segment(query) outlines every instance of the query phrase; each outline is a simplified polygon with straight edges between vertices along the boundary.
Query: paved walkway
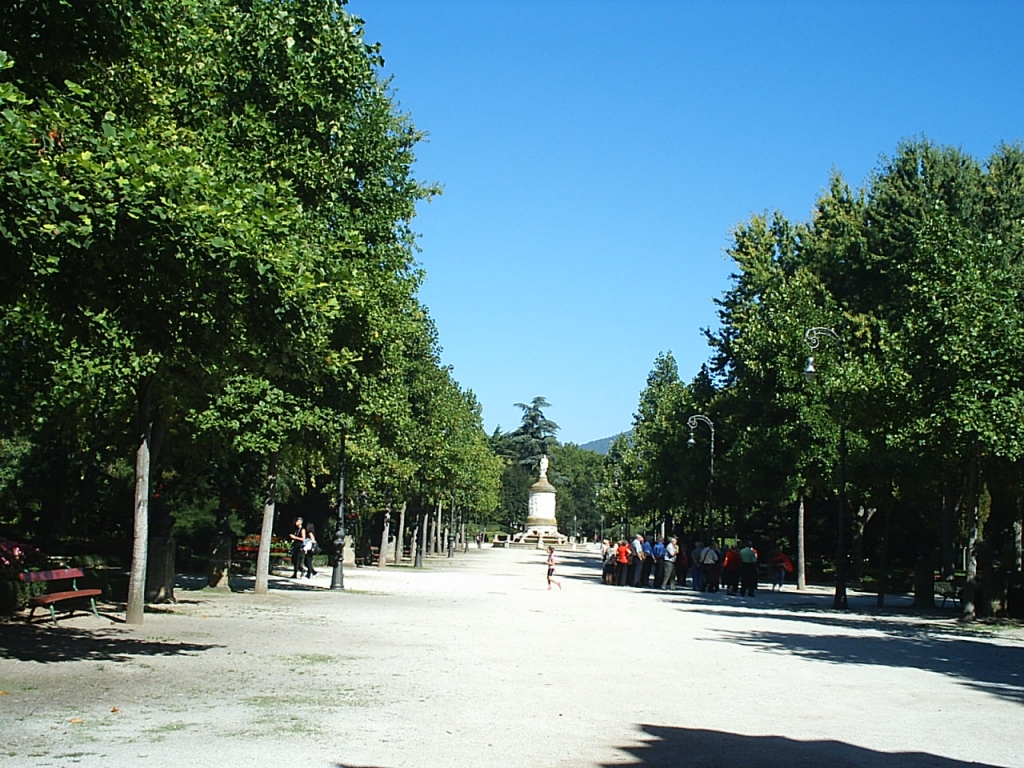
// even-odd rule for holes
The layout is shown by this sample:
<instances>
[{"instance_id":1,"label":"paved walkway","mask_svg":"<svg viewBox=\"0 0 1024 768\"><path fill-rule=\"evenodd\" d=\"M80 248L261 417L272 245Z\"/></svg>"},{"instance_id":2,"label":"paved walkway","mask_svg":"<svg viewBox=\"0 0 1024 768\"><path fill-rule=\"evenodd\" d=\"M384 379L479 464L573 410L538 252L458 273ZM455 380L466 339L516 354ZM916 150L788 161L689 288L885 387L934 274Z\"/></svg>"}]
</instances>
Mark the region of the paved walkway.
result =
<instances>
[{"instance_id":1,"label":"paved walkway","mask_svg":"<svg viewBox=\"0 0 1024 768\"><path fill-rule=\"evenodd\" d=\"M273 578L271 596L180 589L178 605L148 614L141 628L78 615L57 629L0 623L0 766L301 766L305 768L420 768L476 766L577 768L627 765L750 768L877 766L900 767L1024 766L1024 639L1018 631L986 635L960 629L949 619L874 612L874 597L853 595L851 614L832 613L829 591L762 593L753 598L633 590L600 585L593 554L560 553L561 590L546 591L541 551L473 549L452 559L429 560L427 568L347 569L345 594L328 591L329 574L322 573L309 583Z\"/></svg>"}]
</instances>

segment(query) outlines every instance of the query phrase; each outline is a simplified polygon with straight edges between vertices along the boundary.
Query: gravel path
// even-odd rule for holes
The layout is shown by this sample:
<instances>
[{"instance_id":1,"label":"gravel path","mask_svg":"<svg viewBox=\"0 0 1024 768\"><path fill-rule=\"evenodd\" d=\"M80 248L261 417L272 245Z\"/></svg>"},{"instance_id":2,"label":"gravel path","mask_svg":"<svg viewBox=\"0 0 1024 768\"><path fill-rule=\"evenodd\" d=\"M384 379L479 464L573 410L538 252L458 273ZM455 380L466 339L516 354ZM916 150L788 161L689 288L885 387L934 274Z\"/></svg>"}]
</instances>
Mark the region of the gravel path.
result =
<instances>
[{"instance_id":1,"label":"gravel path","mask_svg":"<svg viewBox=\"0 0 1024 768\"><path fill-rule=\"evenodd\" d=\"M560 553L561 590L546 591L541 551L473 549L454 558L429 560L426 568L346 569L346 593L329 592L329 574L321 573L311 583L272 578L271 596L181 589L178 604L149 614L140 628L80 614L55 628L0 623L0 766L301 766L305 768L684 766L772 767L844 766L1024 766L1024 634L1015 630L988 634L960 629L950 618L875 612L873 597L852 593L850 614L832 612L827 591L760 593L755 599L607 587L599 583L593 553Z\"/></svg>"}]
</instances>

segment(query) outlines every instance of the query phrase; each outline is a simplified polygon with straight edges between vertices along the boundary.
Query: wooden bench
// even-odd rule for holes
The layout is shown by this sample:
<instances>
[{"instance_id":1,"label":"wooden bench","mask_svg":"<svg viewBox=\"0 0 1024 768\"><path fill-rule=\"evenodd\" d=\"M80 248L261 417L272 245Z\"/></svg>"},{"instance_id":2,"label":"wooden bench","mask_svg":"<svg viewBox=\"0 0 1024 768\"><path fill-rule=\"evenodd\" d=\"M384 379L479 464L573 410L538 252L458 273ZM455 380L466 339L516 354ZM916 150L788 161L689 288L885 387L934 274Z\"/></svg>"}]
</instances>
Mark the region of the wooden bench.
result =
<instances>
[{"instance_id":1,"label":"wooden bench","mask_svg":"<svg viewBox=\"0 0 1024 768\"><path fill-rule=\"evenodd\" d=\"M77 586L77 579L85 577L85 571L81 568L68 568L55 570L23 572L19 574L20 580L26 583L53 582L71 580L71 590L50 592L46 594L30 597L29 602L31 609L27 621L31 623L36 607L45 606L49 608L52 622L57 625L55 609L55 604L67 601L89 598L94 616L99 617L94 597L102 595L102 590L94 588L80 590ZM68 608L69 614L73 614L74 608Z\"/></svg>"}]
</instances>

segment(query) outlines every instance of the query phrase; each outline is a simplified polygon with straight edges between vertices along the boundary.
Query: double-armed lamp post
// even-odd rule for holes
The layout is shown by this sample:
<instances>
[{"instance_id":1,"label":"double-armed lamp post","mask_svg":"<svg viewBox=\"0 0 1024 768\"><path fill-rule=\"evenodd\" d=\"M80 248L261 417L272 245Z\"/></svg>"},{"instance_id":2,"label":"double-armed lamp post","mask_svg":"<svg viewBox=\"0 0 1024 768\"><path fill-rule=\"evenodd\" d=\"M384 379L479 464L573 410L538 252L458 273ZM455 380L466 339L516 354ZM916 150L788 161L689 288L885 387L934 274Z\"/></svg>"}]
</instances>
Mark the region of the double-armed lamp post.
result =
<instances>
[{"instance_id":1,"label":"double-armed lamp post","mask_svg":"<svg viewBox=\"0 0 1024 768\"><path fill-rule=\"evenodd\" d=\"M694 414L687 421L690 431L690 436L687 445L691 448L696 445L694 433L698 422L706 424L710 431L709 471L708 492L708 529L707 533L708 545L712 543L715 531L713 504L714 466L714 450L715 430L714 423L706 416L699 414Z\"/></svg>"},{"instance_id":2,"label":"double-armed lamp post","mask_svg":"<svg viewBox=\"0 0 1024 768\"><path fill-rule=\"evenodd\" d=\"M840 437L839 442L839 500L837 528L836 563L835 561L836 581L833 608L844 610L848 609L846 582L846 569L847 559L845 530L846 532L846 464L847 454L846 417L844 408L839 420ZM804 339L812 353L817 349L823 336L832 339L838 346L841 360L845 355L845 343L833 329L824 327L812 327L805 332ZM813 355L810 355L803 373L806 380L811 383L817 378L817 372Z\"/></svg>"}]
</instances>

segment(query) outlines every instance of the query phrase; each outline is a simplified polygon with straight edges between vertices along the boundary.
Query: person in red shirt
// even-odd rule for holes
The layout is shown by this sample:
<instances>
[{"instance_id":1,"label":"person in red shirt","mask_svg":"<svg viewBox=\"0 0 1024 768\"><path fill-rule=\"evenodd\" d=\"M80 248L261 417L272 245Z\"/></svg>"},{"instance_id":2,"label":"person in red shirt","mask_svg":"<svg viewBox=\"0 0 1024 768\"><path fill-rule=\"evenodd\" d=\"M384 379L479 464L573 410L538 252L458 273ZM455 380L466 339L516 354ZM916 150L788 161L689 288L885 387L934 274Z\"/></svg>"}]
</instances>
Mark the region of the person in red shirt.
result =
<instances>
[{"instance_id":1,"label":"person in red shirt","mask_svg":"<svg viewBox=\"0 0 1024 768\"><path fill-rule=\"evenodd\" d=\"M620 541L617 546L616 551L616 585L621 586L625 586L627 581L627 574L629 569L630 557L630 546L624 541Z\"/></svg>"},{"instance_id":2,"label":"person in red shirt","mask_svg":"<svg viewBox=\"0 0 1024 768\"><path fill-rule=\"evenodd\" d=\"M772 589L773 593L777 589L781 591L787 572L792 572L794 568L792 561L784 552L780 545L776 550L771 560L772 580Z\"/></svg>"},{"instance_id":3,"label":"person in red shirt","mask_svg":"<svg viewBox=\"0 0 1024 768\"><path fill-rule=\"evenodd\" d=\"M735 595L739 587L741 560L738 551L734 548L726 545L722 560L723 578L725 583L727 595Z\"/></svg>"}]
</instances>

